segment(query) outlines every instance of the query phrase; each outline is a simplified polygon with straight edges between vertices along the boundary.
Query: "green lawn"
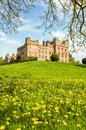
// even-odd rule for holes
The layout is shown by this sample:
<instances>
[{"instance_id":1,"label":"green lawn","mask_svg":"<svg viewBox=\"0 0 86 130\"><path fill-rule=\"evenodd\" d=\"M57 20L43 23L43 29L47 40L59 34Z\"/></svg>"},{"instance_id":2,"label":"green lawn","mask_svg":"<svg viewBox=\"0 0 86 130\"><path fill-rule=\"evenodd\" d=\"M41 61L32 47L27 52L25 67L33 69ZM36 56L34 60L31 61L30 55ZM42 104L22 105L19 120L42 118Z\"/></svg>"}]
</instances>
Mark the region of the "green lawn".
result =
<instances>
[{"instance_id":1,"label":"green lawn","mask_svg":"<svg viewBox=\"0 0 86 130\"><path fill-rule=\"evenodd\" d=\"M86 130L86 66L84 65L77 65L64 63L52 62L40 62L36 61L38 62L27 62L15 64L0 66L0 130Z\"/></svg>"},{"instance_id":2,"label":"green lawn","mask_svg":"<svg viewBox=\"0 0 86 130\"><path fill-rule=\"evenodd\" d=\"M27 62L23 63L15 64L0 66L0 78L21 78L26 79L24 78L29 79L57 79L55 80L64 79L82 79L86 80L86 66L80 65L76 66L78 65L69 64L65 63L51 62Z\"/></svg>"}]
</instances>

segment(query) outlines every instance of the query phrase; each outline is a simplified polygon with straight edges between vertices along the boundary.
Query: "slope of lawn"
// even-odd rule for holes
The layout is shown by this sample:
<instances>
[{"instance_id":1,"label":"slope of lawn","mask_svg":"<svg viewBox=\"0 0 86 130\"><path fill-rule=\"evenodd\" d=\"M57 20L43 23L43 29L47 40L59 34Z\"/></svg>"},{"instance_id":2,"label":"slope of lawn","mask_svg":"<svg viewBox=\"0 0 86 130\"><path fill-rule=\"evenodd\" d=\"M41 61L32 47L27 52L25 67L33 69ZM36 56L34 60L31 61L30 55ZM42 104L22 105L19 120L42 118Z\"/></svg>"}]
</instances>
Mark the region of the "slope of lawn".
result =
<instances>
[{"instance_id":1,"label":"slope of lawn","mask_svg":"<svg viewBox=\"0 0 86 130\"><path fill-rule=\"evenodd\" d=\"M24 62L26 63L21 63L8 65L0 66L0 78L21 78L26 79L24 78L29 79L58 79L56 80L61 79L86 79L86 66L80 65L74 65L65 63L51 62Z\"/></svg>"},{"instance_id":2,"label":"slope of lawn","mask_svg":"<svg viewBox=\"0 0 86 130\"><path fill-rule=\"evenodd\" d=\"M8 65L0 66L0 130L86 130L86 66L80 65L76 65L64 63L52 62L24 62L26 63L21 63Z\"/></svg>"}]
</instances>

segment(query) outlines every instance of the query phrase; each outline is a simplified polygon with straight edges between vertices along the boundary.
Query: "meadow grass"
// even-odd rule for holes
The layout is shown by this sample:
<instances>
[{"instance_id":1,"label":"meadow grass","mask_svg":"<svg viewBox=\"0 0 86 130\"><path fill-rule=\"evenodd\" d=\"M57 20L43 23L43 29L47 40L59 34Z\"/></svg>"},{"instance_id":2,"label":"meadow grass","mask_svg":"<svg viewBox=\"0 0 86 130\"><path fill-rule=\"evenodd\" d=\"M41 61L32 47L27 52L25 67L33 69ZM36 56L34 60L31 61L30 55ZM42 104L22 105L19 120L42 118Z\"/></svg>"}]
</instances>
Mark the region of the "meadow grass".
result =
<instances>
[{"instance_id":1,"label":"meadow grass","mask_svg":"<svg viewBox=\"0 0 86 130\"><path fill-rule=\"evenodd\" d=\"M0 130L86 130L86 75L85 77L86 71L86 67L81 65L76 65L63 63L51 62L27 62L23 63L15 64L10 65L0 66Z\"/></svg>"},{"instance_id":2,"label":"meadow grass","mask_svg":"<svg viewBox=\"0 0 86 130\"><path fill-rule=\"evenodd\" d=\"M51 62L26 62L24 63L12 64L10 65L0 66L0 78L15 78L30 79L57 79L55 80L62 79L86 79L86 66L81 65L81 66L70 64L65 63Z\"/></svg>"}]
</instances>

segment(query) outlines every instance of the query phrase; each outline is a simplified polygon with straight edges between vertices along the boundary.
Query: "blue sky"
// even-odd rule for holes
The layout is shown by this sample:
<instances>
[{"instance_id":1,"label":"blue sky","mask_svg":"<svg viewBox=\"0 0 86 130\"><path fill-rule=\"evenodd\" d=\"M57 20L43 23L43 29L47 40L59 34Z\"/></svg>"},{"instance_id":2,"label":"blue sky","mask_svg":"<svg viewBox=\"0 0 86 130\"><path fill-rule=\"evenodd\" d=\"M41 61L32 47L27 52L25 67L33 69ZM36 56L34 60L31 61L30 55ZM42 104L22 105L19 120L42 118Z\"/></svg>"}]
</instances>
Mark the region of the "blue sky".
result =
<instances>
[{"instance_id":1,"label":"blue sky","mask_svg":"<svg viewBox=\"0 0 86 130\"><path fill-rule=\"evenodd\" d=\"M37 7L33 9L30 13L31 14L28 14L27 18L22 18L22 19L24 23L24 25L23 26L18 28L17 33L12 34L8 35L1 31L0 32L0 56L4 56L2 57L4 58L8 52L10 55L14 53L16 54L17 52L17 48L21 46L25 43L25 39L26 37L30 37L33 40L39 40L40 44L42 44L42 41L45 40L51 40L55 37L58 37L60 39L64 39L65 35L65 31L62 30L60 26L59 25L56 31L53 31L52 29L52 35L48 34L50 33L45 33L44 35L44 28L39 28L41 29L35 28L41 24L41 19L38 17L41 16L43 13L43 9L46 7L42 4L44 3L40 3L40 6L37 5ZM75 54L73 55L76 60L80 60L84 57L86 57L86 50L85 52L81 51L79 52L77 53L79 54Z\"/></svg>"}]
</instances>

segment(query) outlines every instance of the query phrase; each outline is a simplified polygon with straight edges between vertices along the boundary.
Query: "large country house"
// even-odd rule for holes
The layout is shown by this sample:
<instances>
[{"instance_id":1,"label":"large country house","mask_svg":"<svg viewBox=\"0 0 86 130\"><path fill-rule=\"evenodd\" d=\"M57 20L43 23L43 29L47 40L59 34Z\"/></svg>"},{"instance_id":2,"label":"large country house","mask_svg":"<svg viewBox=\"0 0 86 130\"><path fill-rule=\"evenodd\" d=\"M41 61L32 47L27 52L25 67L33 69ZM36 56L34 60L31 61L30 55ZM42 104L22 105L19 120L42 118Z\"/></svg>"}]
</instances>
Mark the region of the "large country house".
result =
<instances>
[{"instance_id":1,"label":"large country house","mask_svg":"<svg viewBox=\"0 0 86 130\"><path fill-rule=\"evenodd\" d=\"M54 38L53 41L43 41L43 45L40 45L38 40L36 40L34 41L29 38L26 38L25 44L17 49L17 54L21 56L23 59L28 60L29 55L30 56L33 56L37 57L37 60L50 60L50 55L51 57L52 53L57 53L59 56L59 61L62 62L69 62L69 42L70 41L66 40L62 42L60 42L60 41L58 38Z\"/></svg>"}]
</instances>

